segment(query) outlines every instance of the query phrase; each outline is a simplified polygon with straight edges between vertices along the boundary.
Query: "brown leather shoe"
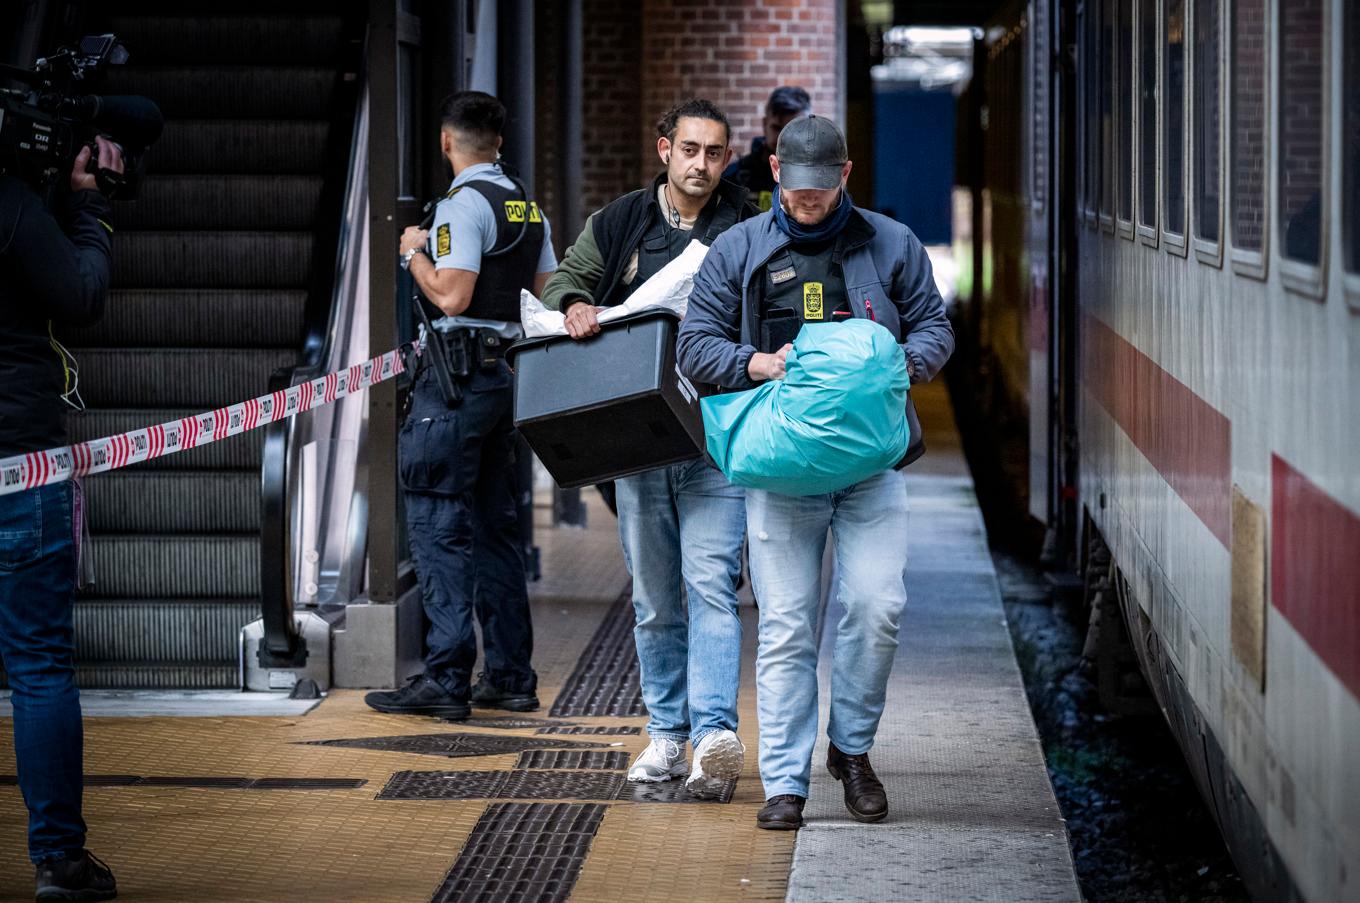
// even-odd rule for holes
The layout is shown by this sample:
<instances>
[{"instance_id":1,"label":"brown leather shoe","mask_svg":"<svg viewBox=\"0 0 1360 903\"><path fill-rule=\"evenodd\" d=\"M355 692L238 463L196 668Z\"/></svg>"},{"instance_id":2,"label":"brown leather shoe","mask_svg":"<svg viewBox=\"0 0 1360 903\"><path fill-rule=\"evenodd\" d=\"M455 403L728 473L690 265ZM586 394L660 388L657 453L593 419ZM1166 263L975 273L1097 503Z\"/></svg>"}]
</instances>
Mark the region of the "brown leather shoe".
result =
<instances>
[{"instance_id":1,"label":"brown leather shoe","mask_svg":"<svg viewBox=\"0 0 1360 903\"><path fill-rule=\"evenodd\" d=\"M883 820L888 812L886 792L870 764L867 754L845 755L832 743L828 751L827 768L832 776L843 783L845 804L851 815L858 821L871 823Z\"/></svg>"},{"instance_id":2,"label":"brown leather shoe","mask_svg":"<svg viewBox=\"0 0 1360 903\"><path fill-rule=\"evenodd\" d=\"M803 826L802 812L806 801L805 798L789 794L775 796L767 800L765 805L757 815L757 827L770 830L797 830Z\"/></svg>"}]
</instances>

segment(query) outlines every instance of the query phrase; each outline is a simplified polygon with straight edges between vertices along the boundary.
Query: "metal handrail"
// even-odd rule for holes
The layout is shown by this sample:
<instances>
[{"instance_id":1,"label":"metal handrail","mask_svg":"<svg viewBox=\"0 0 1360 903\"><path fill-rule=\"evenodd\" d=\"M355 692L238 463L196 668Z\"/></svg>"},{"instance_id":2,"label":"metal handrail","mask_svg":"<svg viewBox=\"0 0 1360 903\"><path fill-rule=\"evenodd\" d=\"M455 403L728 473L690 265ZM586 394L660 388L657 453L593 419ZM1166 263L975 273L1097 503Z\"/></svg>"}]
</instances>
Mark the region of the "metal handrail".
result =
<instances>
[{"instance_id":1,"label":"metal handrail","mask_svg":"<svg viewBox=\"0 0 1360 903\"><path fill-rule=\"evenodd\" d=\"M365 546L363 481L356 479L361 471L366 399L362 394L327 405L308 414L269 424L265 429L262 469L261 604L263 635L258 655L264 667L298 667L305 663L306 650L293 617L297 608L342 605L361 591ZM368 97L366 83L358 86L329 303L325 309L309 311L304 363L275 371L270 382L271 392L295 385L368 357L368 187Z\"/></svg>"}]
</instances>

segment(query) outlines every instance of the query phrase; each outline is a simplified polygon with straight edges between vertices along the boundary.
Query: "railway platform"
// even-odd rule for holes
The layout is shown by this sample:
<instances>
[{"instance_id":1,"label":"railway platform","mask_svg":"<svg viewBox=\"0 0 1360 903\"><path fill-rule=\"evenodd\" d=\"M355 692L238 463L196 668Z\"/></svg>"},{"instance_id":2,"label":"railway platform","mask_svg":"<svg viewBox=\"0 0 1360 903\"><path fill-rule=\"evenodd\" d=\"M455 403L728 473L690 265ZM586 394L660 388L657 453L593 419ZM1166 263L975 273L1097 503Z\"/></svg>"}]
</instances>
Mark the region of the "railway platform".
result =
<instances>
[{"instance_id":1,"label":"railway platform","mask_svg":"<svg viewBox=\"0 0 1360 903\"><path fill-rule=\"evenodd\" d=\"M1012 650L980 516L942 383L917 390L931 450L911 471L912 540L910 600L903 618L899 655L873 760L890 794L891 813L884 823L864 826L847 817L835 782L824 772L825 740L818 749L806 829L796 833L757 831L753 818L764 801L756 765L754 658L757 609L744 599L745 650L740 704L747 768L721 801L695 801L677 783L632 786L623 779L627 763L646 743L624 567L613 520L602 507L591 508L588 529L543 529L544 578L532 588L542 711L525 716L479 710L465 723L379 714L364 707L361 690L335 690L317 704L235 694L86 694L85 793L90 848L112 865L123 899L169 901L766 900L1079 901L1066 835ZM7 716L0 729L0 900L31 899L33 877L25 856L25 812L13 775L12 741ZM825 623L834 625L838 602L829 598Z\"/></svg>"}]
</instances>

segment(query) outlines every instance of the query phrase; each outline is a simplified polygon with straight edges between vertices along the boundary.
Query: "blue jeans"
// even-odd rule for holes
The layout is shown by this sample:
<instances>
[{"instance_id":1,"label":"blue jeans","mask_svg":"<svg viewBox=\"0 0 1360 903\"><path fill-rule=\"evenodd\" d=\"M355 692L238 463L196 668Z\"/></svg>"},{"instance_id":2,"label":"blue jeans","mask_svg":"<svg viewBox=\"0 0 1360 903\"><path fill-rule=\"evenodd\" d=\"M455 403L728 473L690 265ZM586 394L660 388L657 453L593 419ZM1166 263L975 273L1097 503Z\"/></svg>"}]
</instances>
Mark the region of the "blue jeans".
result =
<instances>
[{"instance_id":1,"label":"blue jeans","mask_svg":"<svg viewBox=\"0 0 1360 903\"><path fill-rule=\"evenodd\" d=\"M19 783L29 814L29 853L34 863L79 851L84 845L86 827L81 814L83 782L83 736L79 695L74 682L73 598L77 574L77 542L73 512L78 486L65 482L0 497L0 653L12 692L14 741Z\"/></svg>"},{"instance_id":2,"label":"blue jeans","mask_svg":"<svg viewBox=\"0 0 1360 903\"><path fill-rule=\"evenodd\" d=\"M887 470L841 491L802 498L749 489L747 500L752 580L760 608L757 668L757 704L760 730L759 765L766 798L786 793L807 797L818 720L817 637L822 562L828 527L835 538L837 584L835 590L845 609L835 634L828 736L838 749L853 756L870 750L884 706L887 682L898 643L899 618L906 601L907 498L903 473Z\"/></svg>"},{"instance_id":3,"label":"blue jeans","mask_svg":"<svg viewBox=\"0 0 1360 903\"><path fill-rule=\"evenodd\" d=\"M718 470L702 459L673 465L617 480L616 487L620 534L628 568L633 578L634 631L641 672L642 695L650 716L647 732L652 736L697 743L710 732L736 729L741 636L736 589L740 574L745 522L743 490L730 484ZM692 647L703 654L689 655Z\"/></svg>"},{"instance_id":4,"label":"blue jeans","mask_svg":"<svg viewBox=\"0 0 1360 903\"><path fill-rule=\"evenodd\" d=\"M502 691L530 694L536 690L536 675L531 665L533 636L516 507L511 374L503 364L494 371L477 370L462 382L463 400L451 410L439 392L430 366L422 370L413 389L412 406L399 436L399 468L404 489L408 539L429 623L424 672L457 698L467 699L478 650L472 617L481 625L486 676Z\"/></svg>"}]
</instances>

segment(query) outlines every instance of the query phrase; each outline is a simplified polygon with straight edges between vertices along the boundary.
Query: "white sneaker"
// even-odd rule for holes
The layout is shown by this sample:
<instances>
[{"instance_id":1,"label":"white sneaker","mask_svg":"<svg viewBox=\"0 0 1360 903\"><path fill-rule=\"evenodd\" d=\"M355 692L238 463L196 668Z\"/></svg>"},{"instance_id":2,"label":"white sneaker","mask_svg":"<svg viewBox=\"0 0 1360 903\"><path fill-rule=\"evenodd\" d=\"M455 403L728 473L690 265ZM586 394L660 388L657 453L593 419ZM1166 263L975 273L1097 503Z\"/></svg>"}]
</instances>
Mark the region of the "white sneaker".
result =
<instances>
[{"instance_id":1,"label":"white sneaker","mask_svg":"<svg viewBox=\"0 0 1360 903\"><path fill-rule=\"evenodd\" d=\"M734 731L722 730L707 734L695 748L695 759L694 766L686 782L686 789L695 796L703 798L718 798L726 782L739 777L744 763L744 746Z\"/></svg>"},{"instance_id":2,"label":"white sneaker","mask_svg":"<svg viewBox=\"0 0 1360 903\"><path fill-rule=\"evenodd\" d=\"M677 777L682 777L688 772L688 764L685 757L683 744L670 739L657 737L652 739L648 746L634 761L627 773L627 781L649 783L667 781Z\"/></svg>"}]
</instances>

